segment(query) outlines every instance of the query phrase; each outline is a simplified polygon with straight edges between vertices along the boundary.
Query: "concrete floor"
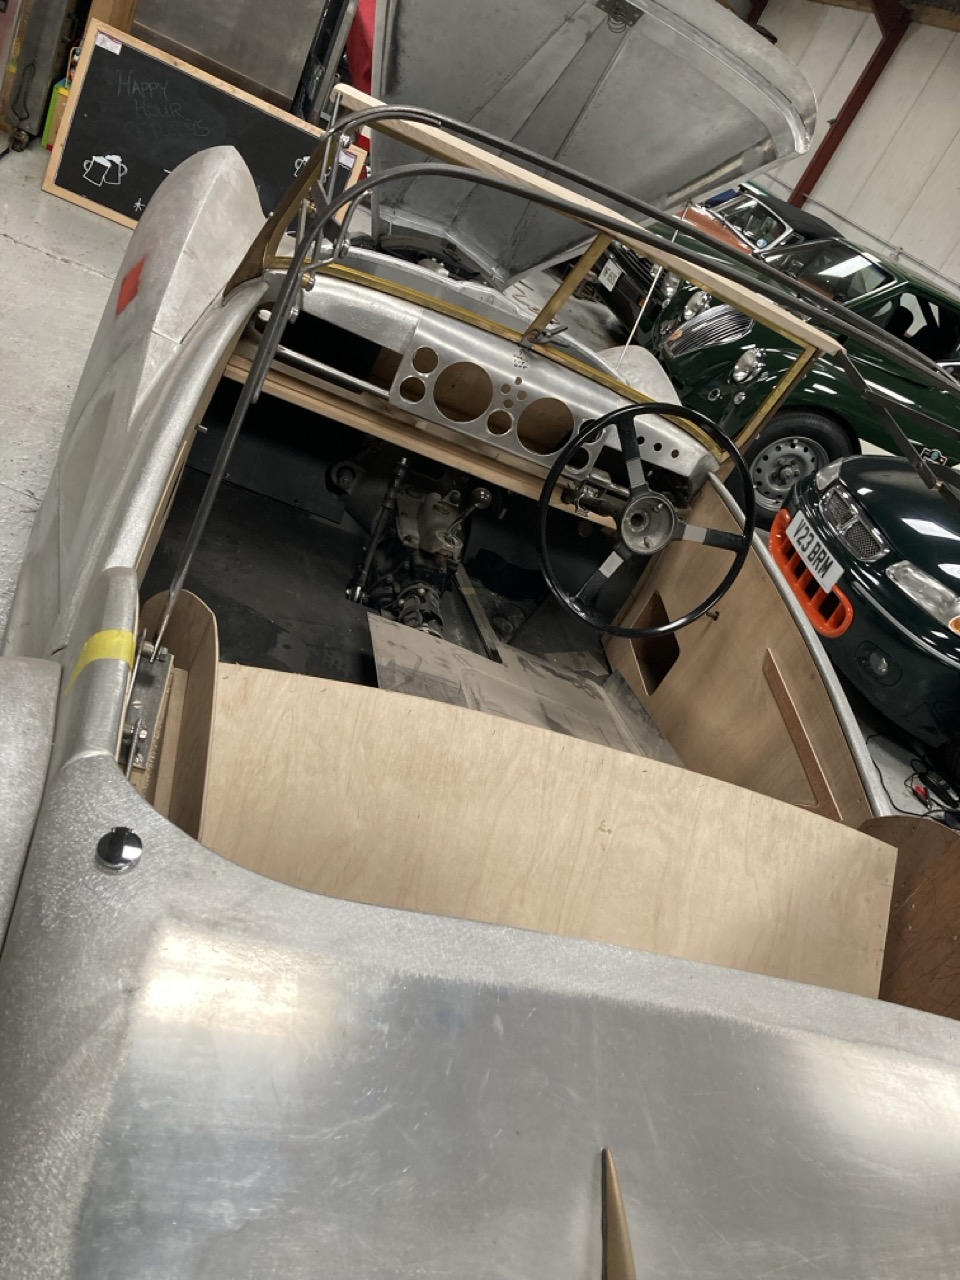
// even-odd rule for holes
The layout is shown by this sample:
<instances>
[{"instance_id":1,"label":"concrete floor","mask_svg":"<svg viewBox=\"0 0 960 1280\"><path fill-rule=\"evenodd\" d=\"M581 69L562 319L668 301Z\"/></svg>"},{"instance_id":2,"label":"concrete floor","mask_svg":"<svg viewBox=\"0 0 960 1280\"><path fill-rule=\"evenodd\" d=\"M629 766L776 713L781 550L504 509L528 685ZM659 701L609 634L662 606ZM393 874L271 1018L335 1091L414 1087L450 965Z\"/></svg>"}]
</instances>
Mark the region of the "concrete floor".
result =
<instances>
[{"instance_id":1,"label":"concrete floor","mask_svg":"<svg viewBox=\"0 0 960 1280\"><path fill-rule=\"evenodd\" d=\"M64 423L105 302L131 233L111 221L40 191L48 153L35 144L24 153L8 152L0 161L0 636L3 630L30 527L52 472Z\"/></svg>"}]
</instances>

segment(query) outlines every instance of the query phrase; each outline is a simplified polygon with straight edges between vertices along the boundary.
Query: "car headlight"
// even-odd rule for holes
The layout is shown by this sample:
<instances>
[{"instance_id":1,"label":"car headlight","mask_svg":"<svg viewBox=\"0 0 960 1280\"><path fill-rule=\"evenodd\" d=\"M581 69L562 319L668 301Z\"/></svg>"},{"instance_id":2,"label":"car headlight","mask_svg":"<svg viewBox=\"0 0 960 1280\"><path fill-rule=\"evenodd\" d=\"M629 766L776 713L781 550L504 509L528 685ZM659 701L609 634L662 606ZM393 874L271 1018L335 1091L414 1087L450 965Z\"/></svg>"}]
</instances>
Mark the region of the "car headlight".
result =
<instances>
[{"instance_id":1,"label":"car headlight","mask_svg":"<svg viewBox=\"0 0 960 1280\"><path fill-rule=\"evenodd\" d=\"M912 600L929 614L960 635L960 596L912 563L903 561L890 566L886 570L886 575L893 582Z\"/></svg>"},{"instance_id":2,"label":"car headlight","mask_svg":"<svg viewBox=\"0 0 960 1280\"><path fill-rule=\"evenodd\" d=\"M703 290L698 290L690 296L683 309L682 315L683 321L688 321L710 306L713 297Z\"/></svg>"},{"instance_id":3,"label":"car headlight","mask_svg":"<svg viewBox=\"0 0 960 1280\"><path fill-rule=\"evenodd\" d=\"M672 272L667 271L663 276L660 283L663 298L667 301L671 300L675 295L681 282L679 276Z\"/></svg>"},{"instance_id":4,"label":"car headlight","mask_svg":"<svg viewBox=\"0 0 960 1280\"><path fill-rule=\"evenodd\" d=\"M815 482L818 488L821 492L826 490L838 479L843 460L842 458L828 464L815 473Z\"/></svg>"},{"instance_id":5,"label":"car headlight","mask_svg":"<svg viewBox=\"0 0 960 1280\"><path fill-rule=\"evenodd\" d=\"M733 382L740 384L752 381L762 372L764 365L763 353L756 347L747 347L733 365L730 376Z\"/></svg>"}]
</instances>

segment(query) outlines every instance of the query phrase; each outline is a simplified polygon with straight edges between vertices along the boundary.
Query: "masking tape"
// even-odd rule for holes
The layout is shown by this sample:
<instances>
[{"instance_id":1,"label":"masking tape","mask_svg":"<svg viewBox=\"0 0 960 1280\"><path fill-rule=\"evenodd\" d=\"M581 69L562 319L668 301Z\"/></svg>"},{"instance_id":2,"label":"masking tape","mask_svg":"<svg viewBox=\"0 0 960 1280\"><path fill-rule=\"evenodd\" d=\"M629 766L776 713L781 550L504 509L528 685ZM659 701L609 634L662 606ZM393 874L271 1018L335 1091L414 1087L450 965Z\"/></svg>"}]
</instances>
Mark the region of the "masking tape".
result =
<instances>
[{"instance_id":1,"label":"masking tape","mask_svg":"<svg viewBox=\"0 0 960 1280\"><path fill-rule=\"evenodd\" d=\"M106 629L93 634L85 643L68 681L67 690L71 688L82 672L90 663L104 659L119 659L132 667L135 659L136 651L136 639L133 632L125 629Z\"/></svg>"}]
</instances>

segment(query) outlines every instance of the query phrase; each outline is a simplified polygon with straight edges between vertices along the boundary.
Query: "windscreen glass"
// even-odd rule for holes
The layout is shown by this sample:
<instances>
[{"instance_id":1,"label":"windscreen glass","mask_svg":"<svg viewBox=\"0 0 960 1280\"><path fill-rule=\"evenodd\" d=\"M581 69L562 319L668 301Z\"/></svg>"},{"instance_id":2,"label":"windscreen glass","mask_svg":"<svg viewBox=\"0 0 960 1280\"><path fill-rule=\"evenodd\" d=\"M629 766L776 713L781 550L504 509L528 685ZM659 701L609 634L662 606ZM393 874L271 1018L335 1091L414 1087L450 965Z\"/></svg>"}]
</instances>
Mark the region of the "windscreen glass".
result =
<instances>
[{"instance_id":1,"label":"windscreen glass","mask_svg":"<svg viewBox=\"0 0 960 1280\"><path fill-rule=\"evenodd\" d=\"M767 255L765 260L778 269L838 302L847 303L871 293L892 282L893 277L860 250L841 241L809 242Z\"/></svg>"},{"instance_id":2,"label":"windscreen glass","mask_svg":"<svg viewBox=\"0 0 960 1280\"><path fill-rule=\"evenodd\" d=\"M778 241L787 230L786 224L753 197L743 197L715 210L724 223L736 230L758 249L762 249Z\"/></svg>"},{"instance_id":3,"label":"windscreen glass","mask_svg":"<svg viewBox=\"0 0 960 1280\"><path fill-rule=\"evenodd\" d=\"M860 312L889 334L900 339L928 358L941 363L957 360L960 346L960 309L950 306L942 300L911 289L905 289L901 293L873 304Z\"/></svg>"}]
</instances>

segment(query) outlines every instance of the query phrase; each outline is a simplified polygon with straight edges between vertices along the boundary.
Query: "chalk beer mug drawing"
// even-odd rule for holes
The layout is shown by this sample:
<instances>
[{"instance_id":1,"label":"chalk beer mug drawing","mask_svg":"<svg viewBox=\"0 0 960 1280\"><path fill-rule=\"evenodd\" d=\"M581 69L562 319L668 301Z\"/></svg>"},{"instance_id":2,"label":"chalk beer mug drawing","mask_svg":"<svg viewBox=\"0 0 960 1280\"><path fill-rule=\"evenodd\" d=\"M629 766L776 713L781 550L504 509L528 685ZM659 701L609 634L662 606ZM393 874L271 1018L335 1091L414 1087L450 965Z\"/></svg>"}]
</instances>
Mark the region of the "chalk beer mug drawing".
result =
<instances>
[{"instance_id":1,"label":"chalk beer mug drawing","mask_svg":"<svg viewBox=\"0 0 960 1280\"><path fill-rule=\"evenodd\" d=\"M119 185L128 171L128 167L122 161L121 157L117 155L97 155L83 162L84 179L96 186L109 185Z\"/></svg>"}]
</instances>

